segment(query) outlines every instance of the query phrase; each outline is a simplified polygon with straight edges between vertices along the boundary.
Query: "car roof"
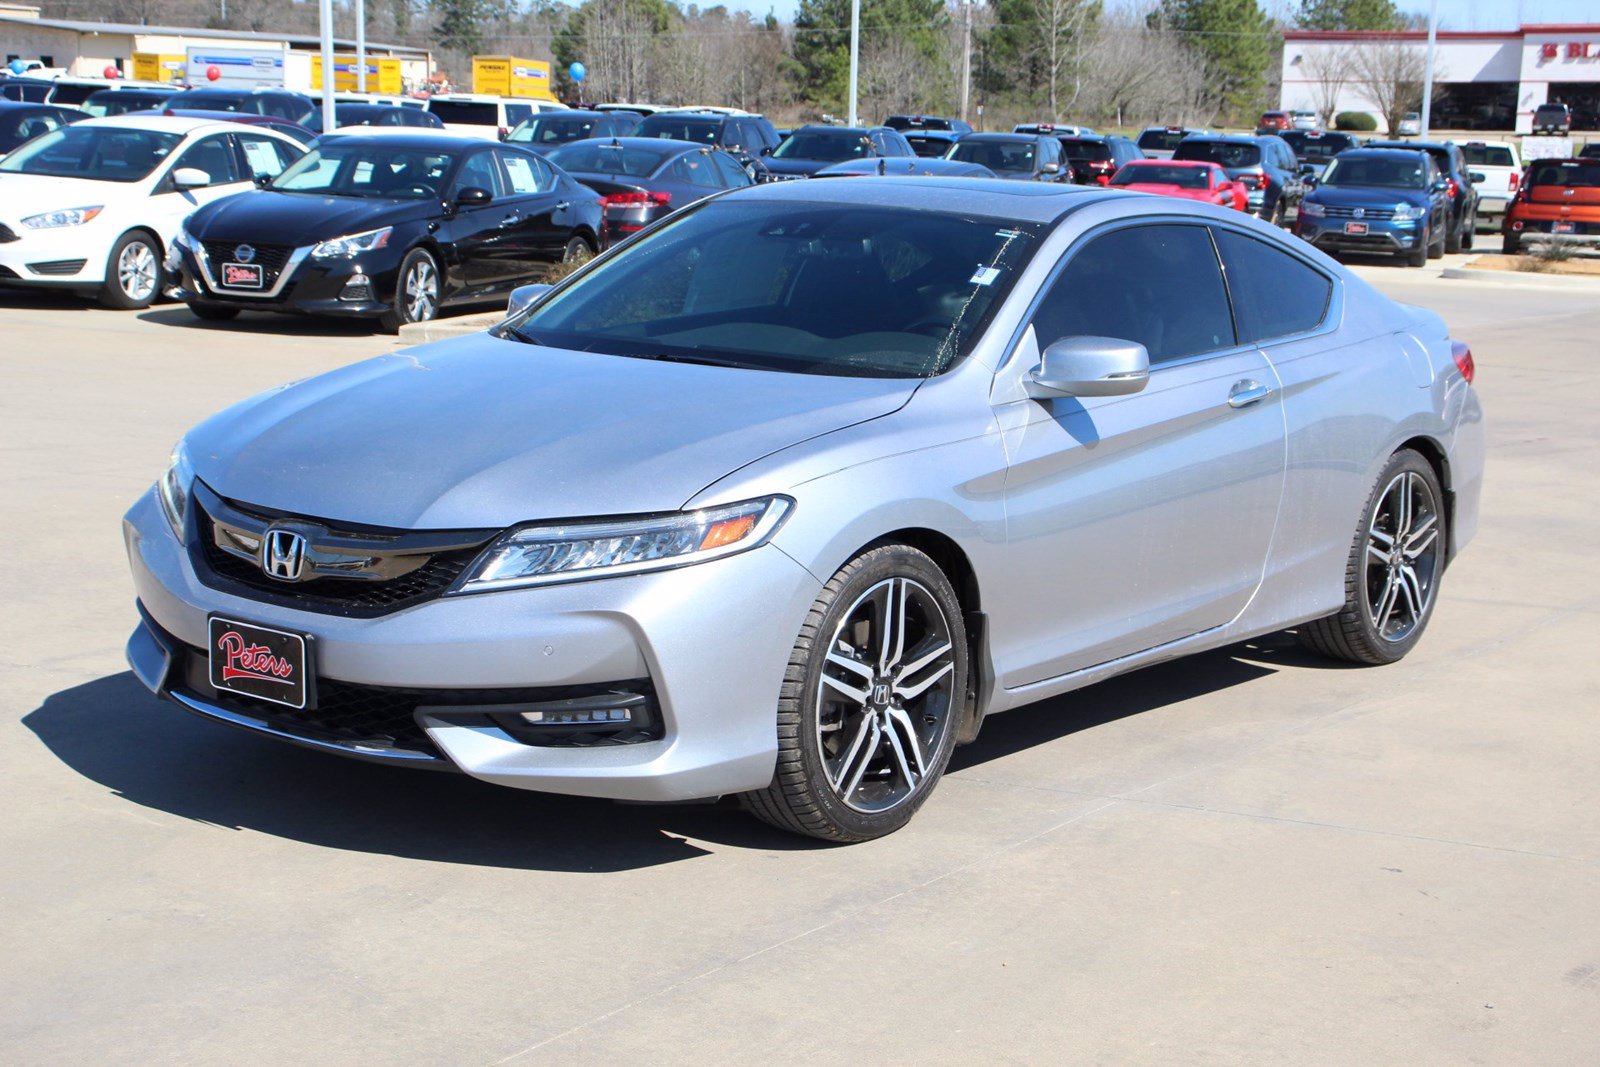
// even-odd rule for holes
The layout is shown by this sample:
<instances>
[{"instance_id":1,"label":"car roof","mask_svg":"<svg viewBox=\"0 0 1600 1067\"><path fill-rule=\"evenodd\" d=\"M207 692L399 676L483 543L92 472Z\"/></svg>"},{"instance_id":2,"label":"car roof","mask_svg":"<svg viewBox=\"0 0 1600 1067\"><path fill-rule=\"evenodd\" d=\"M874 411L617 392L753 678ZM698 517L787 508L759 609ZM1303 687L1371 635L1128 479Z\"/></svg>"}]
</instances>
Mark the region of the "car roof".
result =
<instances>
[{"instance_id":1,"label":"car roof","mask_svg":"<svg viewBox=\"0 0 1600 1067\"><path fill-rule=\"evenodd\" d=\"M533 121L545 117L602 119L616 117L615 112L603 112L587 109L570 109L563 111L542 112L525 121Z\"/></svg>"},{"instance_id":2,"label":"car roof","mask_svg":"<svg viewBox=\"0 0 1600 1067\"><path fill-rule=\"evenodd\" d=\"M752 198L773 202L855 203L868 206L905 207L954 213L967 213L1049 224L1073 210L1106 197L1126 195L1094 186L1012 181L994 178L891 175L862 181L804 181L763 183L736 192L740 199Z\"/></svg>"},{"instance_id":3,"label":"car roof","mask_svg":"<svg viewBox=\"0 0 1600 1067\"><path fill-rule=\"evenodd\" d=\"M402 142L411 141L416 143L410 146L422 148L438 146L440 142L447 141L463 147L478 144L488 146L494 143L466 132L439 128L417 127L380 127L358 126L338 129L329 134L325 138L351 138L382 139ZM511 147L522 147L515 144Z\"/></svg>"},{"instance_id":4,"label":"car roof","mask_svg":"<svg viewBox=\"0 0 1600 1067\"><path fill-rule=\"evenodd\" d=\"M1277 140L1281 139L1267 135L1262 136L1254 135L1203 133L1190 135L1184 140L1191 140L1197 142L1205 142L1228 143L1246 145L1258 145L1263 141L1271 139Z\"/></svg>"},{"instance_id":5,"label":"car roof","mask_svg":"<svg viewBox=\"0 0 1600 1067\"><path fill-rule=\"evenodd\" d=\"M1152 165L1199 168L1214 168L1222 169L1220 165L1211 161L1177 160L1147 158L1130 161L1123 166L1131 166Z\"/></svg>"},{"instance_id":6,"label":"car roof","mask_svg":"<svg viewBox=\"0 0 1600 1067\"><path fill-rule=\"evenodd\" d=\"M200 131L215 129L224 130L235 129L238 124L225 120L136 112L117 116L89 119L77 124L81 126L97 126L140 129L186 135Z\"/></svg>"},{"instance_id":7,"label":"car roof","mask_svg":"<svg viewBox=\"0 0 1600 1067\"><path fill-rule=\"evenodd\" d=\"M980 142L1015 143L1049 138L1053 135L1008 132L971 133L962 138L961 143L972 142Z\"/></svg>"},{"instance_id":8,"label":"car roof","mask_svg":"<svg viewBox=\"0 0 1600 1067\"><path fill-rule=\"evenodd\" d=\"M1414 149L1389 145L1368 145L1349 149L1339 154L1339 158L1352 157L1397 157L1415 151Z\"/></svg>"},{"instance_id":9,"label":"car roof","mask_svg":"<svg viewBox=\"0 0 1600 1067\"><path fill-rule=\"evenodd\" d=\"M1404 150L1419 150L1444 149L1457 146L1453 142L1394 141L1371 141L1367 146Z\"/></svg>"}]
</instances>

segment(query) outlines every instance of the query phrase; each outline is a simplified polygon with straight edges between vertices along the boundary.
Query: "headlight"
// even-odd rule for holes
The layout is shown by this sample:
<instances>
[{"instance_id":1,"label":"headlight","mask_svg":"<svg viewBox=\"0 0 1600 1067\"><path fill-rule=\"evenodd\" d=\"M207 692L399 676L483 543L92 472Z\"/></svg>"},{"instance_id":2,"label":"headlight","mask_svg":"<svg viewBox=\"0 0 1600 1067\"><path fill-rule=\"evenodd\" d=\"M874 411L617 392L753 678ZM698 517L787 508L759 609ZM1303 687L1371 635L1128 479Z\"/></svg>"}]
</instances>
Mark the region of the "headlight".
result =
<instances>
[{"instance_id":1,"label":"headlight","mask_svg":"<svg viewBox=\"0 0 1600 1067\"><path fill-rule=\"evenodd\" d=\"M1314 201L1307 200L1301 202L1300 213L1308 217L1317 218L1326 216L1326 208L1321 204Z\"/></svg>"},{"instance_id":2,"label":"headlight","mask_svg":"<svg viewBox=\"0 0 1600 1067\"><path fill-rule=\"evenodd\" d=\"M95 217L103 210L103 206L84 206L57 210L22 218L22 224L31 229L48 229L82 225Z\"/></svg>"},{"instance_id":3,"label":"headlight","mask_svg":"<svg viewBox=\"0 0 1600 1067\"><path fill-rule=\"evenodd\" d=\"M1427 210L1423 207L1402 203L1395 206L1394 218L1398 221L1418 220L1424 217Z\"/></svg>"},{"instance_id":4,"label":"headlight","mask_svg":"<svg viewBox=\"0 0 1600 1067\"><path fill-rule=\"evenodd\" d=\"M172 451L167 469L156 484L163 511L178 538L183 541L191 488L194 478L194 473L187 459L186 450L181 442Z\"/></svg>"},{"instance_id":5,"label":"headlight","mask_svg":"<svg viewBox=\"0 0 1600 1067\"><path fill-rule=\"evenodd\" d=\"M339 237L318 243L312 250L311 255L314 258L350 258L362 253L372 251L386 246L392 233L392 227L386 227L372 231Z\"/></svg>"},{"instance_id":6,"label":"headlight","mask_svg":"<svg viewBox=\"0 0 1600 1067\"><path fill-rule=\"evenodd\" d=\"M559 526L529 526L511 530L495 544L469 574L459 591L471 592L614 576L683 566L746 551L765 543L781 524L793 504L787 497L771 497L668 516Z\"/></svg>"}]
</instances>

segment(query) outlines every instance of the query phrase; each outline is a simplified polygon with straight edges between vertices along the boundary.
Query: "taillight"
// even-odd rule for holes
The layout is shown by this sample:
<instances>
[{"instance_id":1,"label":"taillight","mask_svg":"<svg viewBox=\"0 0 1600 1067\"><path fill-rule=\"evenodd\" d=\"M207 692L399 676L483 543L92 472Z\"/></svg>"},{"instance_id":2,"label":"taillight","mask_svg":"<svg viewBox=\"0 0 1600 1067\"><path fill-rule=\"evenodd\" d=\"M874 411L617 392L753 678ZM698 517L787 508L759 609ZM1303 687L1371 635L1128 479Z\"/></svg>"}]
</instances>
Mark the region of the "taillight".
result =
<instances>
[{"instance_id":1,"label":"taillight","mask_svg":"<svg viewBox=\"0 0 1600 1067\"><path fill-rule=\"evenodd\" d=\"M1093 160L1088 163L1091 168L1099 170L1109 170L1113 165L1112 161L1106 160Z\"/></svg>"},{"instance_id":2,"label":"taillight","mask_svg":"<svg viewBox=\"0 0 1600 1067\"><path fill-rule=\"evenodd\" d=\"M1270 179L1266 173L1262 172L1250 176L1256 190L1265 190L1269 187Z\"/></svg>"},{"instance_id":3,"label":"taillight","mask_svg":"<svg viewBox=\"0 0 1600 1067\"><path fill-rule=\"evenodd\" d=\"M1473 382L1475 375L1475 365L1472 353L1469 346L1464 342L1452 340L1451 345L1452 355L1456 365L1463 376L1469 384Z\"/></svg>"},{"instance_id":4,"label":"taillight","mask_svg":"<svg viewBox=\"0 0 1600 1067\"><path fill-rule=\"evenodd\" d=\"M671 201L671 194L667 192L631 192L625 193L610 194L602 198L602 203L607 206L637 206L653 204L664 206L669 205Z\"/></svg>"},{"instance_id":5,"label":"taillight","mask_svg":"<svg viewBox=\"0 0 1600 1067\"><path fill-rule=\"evenodd\" d=\"M1454 199L1457 197L1459 189L1458 183L1453 179L1447 179L1447 194L1449 198Z\"/></svg>"},{"instance_id":6,"label":"taillight","mask_svg":"<svg viewBox=\"0 0 1600 1067\"><path fill-rule=\"evenodd\" d=\"M1520 182L1520 177L1518 173L1514 171L1509 176L1508 192L1514 196L1518 191Z\"/></svg>"}]
</instances>

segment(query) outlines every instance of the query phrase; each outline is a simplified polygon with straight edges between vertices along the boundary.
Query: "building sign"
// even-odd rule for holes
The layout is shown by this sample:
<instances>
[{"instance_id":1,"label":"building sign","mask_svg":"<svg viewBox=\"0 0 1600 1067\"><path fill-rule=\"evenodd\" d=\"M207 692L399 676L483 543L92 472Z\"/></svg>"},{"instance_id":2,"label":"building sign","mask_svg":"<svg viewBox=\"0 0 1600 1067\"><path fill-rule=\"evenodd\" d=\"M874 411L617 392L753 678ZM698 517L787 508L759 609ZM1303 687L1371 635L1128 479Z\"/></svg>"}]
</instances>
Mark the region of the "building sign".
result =
<instances>
[{"instance_id":1,"label":"building sign","mask_svg":"<svg viewBox=\"0 0 1600 1067\"><path fill-rule=\"evenodd\" d=\"M1566 61L1589 61L1600 60L1600 42L1586 41L1574 41L1565 43L1547 42L1540 45L1539 58L1541 62L1552 61L1559 59Z\"/></svg>"}]
</instances>

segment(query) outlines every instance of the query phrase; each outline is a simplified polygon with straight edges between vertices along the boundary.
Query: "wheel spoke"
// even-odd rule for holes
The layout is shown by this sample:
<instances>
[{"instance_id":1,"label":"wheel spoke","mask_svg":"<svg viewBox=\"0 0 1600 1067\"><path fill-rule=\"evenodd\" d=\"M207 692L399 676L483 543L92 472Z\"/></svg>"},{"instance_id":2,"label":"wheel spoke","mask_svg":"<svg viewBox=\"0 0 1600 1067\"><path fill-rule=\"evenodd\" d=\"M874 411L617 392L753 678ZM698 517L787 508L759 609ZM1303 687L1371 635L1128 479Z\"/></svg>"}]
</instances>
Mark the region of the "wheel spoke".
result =
<instances>
[{"instance_id":1,"label":"wheel spoke","mask_svg":"<svg viewBox=\"0 0 1600 1067\"><path fill-rule=\"evenodd\" d=\"M875 716L864 717L863 728L864 732L858 735L857 744L852 745L850 756L841 766L841 780L853 761L855 768L847 783L838 789L840 797L848 798L854 793L866 772L881 739L881 731Z\"/></svg>"},{"instance_id":2,"label":"wheel spoke","mask_svg":"<svg viewBox=\"0 0 1600 1067\"><path fill-rule=\"evenodd\" d=\"M1407 474L1401 477L1398 486L1398 497L1395 527L1395 540L1402 542L1410 529L1412 518L1412 508L1411 475Z\"/></svg>"},{"instance_id":3,"label":"wheel spoke","mask_svg":"<svg viewBox=\"0 0 1600 1067\"><path fill-rule=\"evenodd\" d=\"M1381 637L1386 629L1398 595L1398 583L1391 578L1385 584L1383 597L1375 613L1376 628Z\"/></svg>"},{"instance_id":4,"label":"wheel spoke","mask_svg":"<svg viewBox=\"0 0 1600 1067\"><path fill-rule=\"evenodd\" d=\"M899 673L902 679L908 678L941 656L950 651L951 646L948 642L936 641L935 647L902 667Z\"/></svg>"},{"instance_id":5,"label":"wheel spoke","mask_svg":"<svg viewBox=\"0 0 1600 1067\"><path fill-rule=\"evenodd\" d=\"M1393 557L1392 553L1380 548L1376 545L1369 543L1367 549L1369 558L1375 559L1386 566L1392 561Z\"/></svg>"},{"instance_id":6,"label":"wheel spoke","mask_svg":"<svg viewBox=\"0 0 1600 1067\"><path fill-rule=\"evenodd\" d=\"M892 728L886 731L888 740L895 760L903 779L909 787L914 788L921 777L909 766L898 732Z\"/></svg>"},{"instance_id":7,"label":"wheel spoke","mask_svg":"<svg viewBox=\"0 0 1600 1067\"><path fill-rule=\"evenodd\" d=\"M1426 602L1419 575L1413 566L1406 564L1399 568L1397 580L1410 606L1413 621L1419 621Z\"/></svg>"},{"instance_id":8,"label":"wheel spoke","mask_svg":"<svg viewBox=\"0 0 1600 1067\"><path fill-rule=\"evenodd\" d=\"M915 769L919 777L926 774L926 763L921 742L916 733L913 722L904 708L892 707L887 710L891 739L895 737L897 732L902 734L904 740L910 748L916 765ZM893 727L899 727L897 731Z\"/></svg>"},{"instance_id":9,"label":"wheel spoke","mask_svg":"<svg viewBox=\"0 0 1600 1067\"><path fill-rule=\"evenodd\" d=\"M1434 543L1438 535L1436 515L1431 515L1423 519L1411 533L1403 546L1402 555L1409 558L1414 558L1424 552Z\"/></svg>"},{"instance_id":10,"label":"wheel spoke","mask_svg":"<svg viewBox=\"0 0 1600 1067\"><path fill-rule=\"evenodd\" d=\"M882 608L879 642L878 668L880 673L887 673L891 667L898 664L903 653L906 622L905 613L907 586L905 579L898 578L890 581L886 587L886 596Z\"/></svg>"},{"instance_id":11,"label":"wheel spoke","mask_svg":"<svg viewBox=\"0 0 1600 1067\"><path fill-rule=\"evenodd\" d=\"M848 671L869 682L874 678L874 672L870 666L861 662L846 654L842 648L840 650L827 653L826 659L828 663Z\"/></svg>"},{"instance_id":12,"label":"wheel spoke","mask_svg":"<svg viewBox=\"0 0 1600 1067\"><path fill-rule=\"evenodd\" d=\"M851 686L842 681L824 673L821 678L823 683L856 704L865 705L871 694L866 690Z\"/></svg>"},{"instance_id":13,"label":"wheel spoke","mask_svg":"<svg viewBox=\"0 0 1600 1067\"><path fill-rule=\"evenodd\" d=\"M894 694L907 701L913 700L920 696L945 676L953 671L954 662L946 662L935 671L919 682L908 684L895 684L894 689Z\"/></svg>"}]
</instances>

